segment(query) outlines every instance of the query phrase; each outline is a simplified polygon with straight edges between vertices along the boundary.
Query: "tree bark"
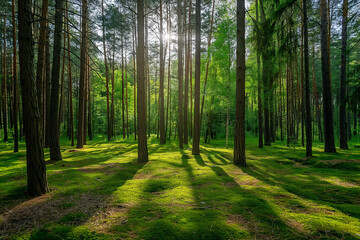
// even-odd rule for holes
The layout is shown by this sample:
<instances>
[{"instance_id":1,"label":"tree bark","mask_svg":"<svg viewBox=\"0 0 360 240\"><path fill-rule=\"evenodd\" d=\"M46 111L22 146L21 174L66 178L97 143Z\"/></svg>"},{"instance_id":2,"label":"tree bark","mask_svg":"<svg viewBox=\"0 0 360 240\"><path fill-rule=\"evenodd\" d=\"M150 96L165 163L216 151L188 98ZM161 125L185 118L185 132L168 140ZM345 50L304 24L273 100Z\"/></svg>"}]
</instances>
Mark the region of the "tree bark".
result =
<instances>
[{"instance_id":1,"label":"tree bark","mask_svg":"<svg viewBox=\"0 0 360 240\"><path fill-rule=\"evenodd\" d=\"M303 0L303 15L304 37L304 51L305 79L305 98L306 128L306 157L311 157L312 155L312 124L311 120L310 95L310 90L309 69L309 59L308 38L308 31L307 4L307 0Z\"/></svg>"},{"instance_id":2,"label":"tree bark","mask_svg":"<svg viewBox=\"0 0 360 240\"><path fill-rule=\"evenodd\" d=\"M325 152L336 152L334 140L333 119L333 114L331 85L330 76L329 65L328 42L328 23L326 11L327 11L327 5L326 0L321 0L320 9L321 20L320 24L321 46L321 59L322 71L323 93L323 105L325 142Z\"/></svg>"},{"instance_id":3,"label":"tree bark","mask_svg":"<svg viewBox=\"0 0 360 240\"><path fill-rule=\"evenodd\" d=\"M177 0L177 4L178 26L178 130L179 146L182 150L183 146L183 28L182 11L183 5L182 7L182 2L181 0ZM199 8L200 6L200 1L199 3ZM194 151L194 146L193 148L193 153Z\"/></svg>"},{"instance_id":4,"label":"tree bark","mask_svg":"<svg viewBox=\"0 0 360 240\"><path fill-rule=\"evenodd\" d=\"M159 93L160 113L159 131L160 133L160 144L165 144L166 142L165 120L165 115L164 110L165 112L164 105L164 88L165 68L165 62L163 44L163 15L162 0L160 0L160 80Z\"/></svg>"},{"instance_id":5,"label":"tree bark","mask_svg":"<svg viewBox=\"0 0 360 240\"><path fill-rule=\"evenodd\" d=\"M193 143L192 154L195 155L199 155L200 153L200 130L201 126L200 111L200 85L201 63L201 54L200 50L201 44L201 0L196 0L196 24L195 28L196 32L195 65L195 87L194 91L195 95L194 108L194 128Z\"/></svg>"},{"instance_id":6,"label":"tree bark","mask_svg":"<svg viewBox=\"0 0 360 240\"><path fill-rule=\"evenodd\" d=\"M145 66L144 55L144 0L137 0L137 11L138 33L138 43L137 60L137 78L138 86L137 90L138 112L138 123L139 127L138 132L138 162L143 163L148 161L147 137L146 136L146 102L145 79L145 74L144 76L145 71L144 66Z\"/></svg>"},{"instance_id":7,"label":"tree bark","mask_svg":"<svg viewBox=\"0 0 360 240\"><path fill-rule=\"evenodd\" d=\"M134 80L134 135L135 141L137 138L137 125L136 108L136 65L135 60L136 62L135 55L135 37L136 27L136 23L134 23L133 36L132 49L133 47L133 62Z\"/></svg>"},{"instance_id":8,"label":"tree bark","mask_svg":"<svg viewBox=\"0 0 360 240\"><path fill-rule=\"evenodd\" d=\"M245 0L237 0L237 38L236 61L236 110L235 115L236 121L235 126L234 149L234 164L246 167L245 148Z\"/></svg>"},{"instance_id":9,"label":"tree bark","mask_svg":"<svg viewBox=\"0 0 360 240\"><path fill-rule=\"evenodd\" d=\"M347 40L347 32L348 4L348 0L344 0L343 3L342 29L342 35L341 58L341 62L340 85L340 108L339 112L340 118L340 148L344 149L348 149L347 138L347 131L346 108L346 98L345 94L346 90L346 62Z\"/></svg>"},{"instance_id":10,"label":"tree bark","mask_svg":"<svg viewBox=\"0 0 360 240\"><path fill-rule=\"evenodd\" d=\"M259 53L257 53L257 69L258 87L258 133L259 143L258 141L259 148L263 148L263 119L262 112L263 114L262 103L262 99L261 80L260 71L261 65ZM258 22L258 0L255 1L256 13L256 22Z\"/></svg>"},{"instance_id":11,"label":"tree bark","mask_svg":"<svg viewBox=\"0 0 360 240\"><path fill-rule=\"evenodd\" d=\"M70 119L69 120L70 126L70 130L71 146L74 146L74 130L73 111L73 107L72 88L72 73L71 68L70 41L69 27L68 14L68 0L66 3L66 16L67 22L66 20L67 33L68 37L67 38L67 45L68 53L67 51L68 57L68 82L69 102L69 111L70 111L69 115Z\"/></svg>"},{"instance_id":12,"label":"tree bark","mask_svg":"<svg viewBox=\"0 0 360 240\"><path fill-rule=\"evenodd\" d=\"M3 108L3 118L4 138L4 142L8 142L8 108L7 89L7 78L6 55L6 17L4 14L4 26L3 53L3 73L2 92L3 92L2 96L3 102L2 100Z\"/></svg>"},{"instance_id":13,"label":"tree bark","mask_svg":"<svg viewBox=\"0 0 360 240\"><path fill-rule=\"evenodd\" d=\"M17 69L17 51L16 34L16 30L15 9L15 0L12 0L12 12L13 38L13 90L14 88L13 95L13 110L14 130L14 152L18 152L18 121L17 117L18 113L18 90Z\"/></svg>"},{"instance_id":14,"label":"tree bark","mask_svg":"<svg viewBox=\"0 0 360 240\"><path fill-rule=\"evenodd\" d=\"M32 32L32 23L31 0L23 0L18 2L19 38L19 51L20 73L21 88L22 94L22 99L26 99L26 101L22 101L23 109L23 116L26 116L26 121L24 123L26 137L27 161L27 172L28 194L32 196L36 196L44 194L48 191L48 187L46 173L46 165L44 159L44 155L42 139L41 125L37 95L36 94L36 86L34 74L34 65L33 60L34 52L33 45L34 47Z\"/></svg>"},{"instance_id":15,"label":"tree bark","mask_svg":"<svg viewBox=\"0 0 360 240\"><path fill-rule=\"evenodd\" d=\"M55 5L55 24L54 37L53 60L53 64L51 80L52 84L51 92L50 115L50 161L58 161L62 159L60 148L60 140L59 115L59 85L61 54L61 39L63 20L63 0L56 0Z\"/></svg>"},{"instance_id":16,"label":"tree bark","mask_svg":"<svg viewBox=\"0 0 360 240\"><path fill-rule=\"evenodd\" d=\"M81 58L80 67L80 73L79 94L79 98L78 117L77 148L83 148L84 142L84 127L85 119L84 121L85 105L85 93L86 71L86 63L87 41L87 0L82 0L82 27L80 53L80 60Z\"/></svg>"},{"instance_id":17,"label":"tree bark","mask_svg":"<svg viewBox=\"0 0 360 240\"><path fill-rule=\"evenodd\" d=\"M124 101L125 91L124 72L124 50L123 52L124 47L123 40L123 35L121 40L122 46L121 56L122 66L122 94L122 100L121 98L122 106L122 125L123 139L127 138L126 137L125 117L125 105Z\"/></svg>"}]
</instances>

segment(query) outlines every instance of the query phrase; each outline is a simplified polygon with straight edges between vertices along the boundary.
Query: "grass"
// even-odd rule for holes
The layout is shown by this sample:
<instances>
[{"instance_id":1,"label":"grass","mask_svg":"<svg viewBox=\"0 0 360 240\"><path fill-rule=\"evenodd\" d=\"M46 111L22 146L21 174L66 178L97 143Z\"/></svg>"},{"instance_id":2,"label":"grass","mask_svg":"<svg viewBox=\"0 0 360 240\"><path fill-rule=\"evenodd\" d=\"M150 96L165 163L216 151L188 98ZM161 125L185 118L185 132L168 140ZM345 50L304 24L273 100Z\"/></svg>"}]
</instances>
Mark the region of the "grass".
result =
<instances>
[{"instance_id":1,"label":"grass","mask_svg":"<svg viewBox=\"0 0 360 240\"><path fill-rule=\"evenodd\" d=\"M100 139L89 143L84 149L76 150L66 141L62 140L62 154L64 160L56 163L47 163L48 180L51 192L43 196L32 198L26 196L26 163L24 142L20 146L20 153L12 153L12 144L0 144L0 239L263 239L360 239L360 149L353 148L356 142L350 142L351 150L340 150L335 154L323 153L321 143L314 143L314 157L308 160L304 159L304 149L298 146L289 148L282 143L261 149L257 149L256 138L247 137L247 168L240 168L232 164L232 148L224 148L224 140L215 140L210 144L201 144L201 156L191 156L191 145L179 150L175 141L159 146L156 138L149 139L149 163L137 164L137 143L132 140L121 140L110 142ZM49 158L47 149L45 159Z\"/></svg>"}]
</instances>

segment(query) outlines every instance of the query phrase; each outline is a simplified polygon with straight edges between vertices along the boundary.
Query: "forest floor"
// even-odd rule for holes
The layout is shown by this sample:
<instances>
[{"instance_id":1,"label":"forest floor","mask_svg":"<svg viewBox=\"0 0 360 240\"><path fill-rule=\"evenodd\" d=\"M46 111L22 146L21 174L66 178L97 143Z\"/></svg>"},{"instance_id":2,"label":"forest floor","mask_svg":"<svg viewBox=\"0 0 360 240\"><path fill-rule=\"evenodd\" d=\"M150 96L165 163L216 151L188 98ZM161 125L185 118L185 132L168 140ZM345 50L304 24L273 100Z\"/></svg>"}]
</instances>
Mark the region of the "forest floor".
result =
<instances>
[{"instance_id":1,"label":"forest floor","mask_svg":"<svg viewBox=\"0 0 360 240\"><path fill-rule=\"evenodd\" d=\"M323 153L323 145L314 143L314 157L308 160L304 159L304 147L286 147L283 142L258 150L256 138L248 137L246 144L248 168L240 168L232 164L232 148L226 149L224 140L213 140L211 144L201 144L201 156L191 156L191 146L185 146L184 150L179 150L176 140L160 147L155 137L149 140L149 162L145 164L137 164L137 143L133 140L121 140L110 142L99 140L91 142L80 150L70 146L68 141L63 140L62 152L63 160L58 162L47 162L47 171L50 193L34 198L26 197L26 169L25 144L21 144L19 153L12 153L12 144L0 143L0 239L168 239L360 239L360 149L355 148L355 142L350 142L350 150L340 150L335 154ZM46 149L46 159L50 158Z\"/></svg>"}]
</instances>

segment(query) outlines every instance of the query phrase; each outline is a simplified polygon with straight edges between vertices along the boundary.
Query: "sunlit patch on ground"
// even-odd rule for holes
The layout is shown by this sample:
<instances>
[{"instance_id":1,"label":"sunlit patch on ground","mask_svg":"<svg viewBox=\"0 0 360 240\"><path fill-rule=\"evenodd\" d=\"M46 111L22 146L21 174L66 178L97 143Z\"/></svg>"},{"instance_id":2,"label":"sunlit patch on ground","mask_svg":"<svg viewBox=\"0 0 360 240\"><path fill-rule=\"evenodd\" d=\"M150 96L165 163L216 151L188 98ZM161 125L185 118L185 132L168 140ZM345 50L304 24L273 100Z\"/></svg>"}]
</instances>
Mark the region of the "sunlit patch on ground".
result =
<instances>
[{"instance_id":1,"label":"sunlit patch on ground","mask_svg":"<svg viewBox=\"0 0 360 240\"><path fill-rule=\"evenodd\" d=\"M304 160L304 149L300 147L288 148L281 143L262 149L257 148L256 138L247 138L247 152L248 168L240 168L232 164L232 148L224 148L224 140L212 140L212 144L202 144L201 155L196 157L191 154L191 146L185 146L184 150L179 150L175 141L159 147L156 138L150 138L149 143L149 164L137 164L137 144L132 140L108 142L101 140L91 142L82 149L75 149L64 142L62 149L63 161L55 163L48 162L47 169L50 193L40 197L32 198L26 196L26 172L24 144L20 145L21 151L15 154L11 150L11 144L0 145L0 238L21 237L21 239L295 239L353 239L360 238L360 175L359 168L360 150L340 151L336 154L323 154L321 146L314 149L314 158Z\"/></svg>"}]
</instances>

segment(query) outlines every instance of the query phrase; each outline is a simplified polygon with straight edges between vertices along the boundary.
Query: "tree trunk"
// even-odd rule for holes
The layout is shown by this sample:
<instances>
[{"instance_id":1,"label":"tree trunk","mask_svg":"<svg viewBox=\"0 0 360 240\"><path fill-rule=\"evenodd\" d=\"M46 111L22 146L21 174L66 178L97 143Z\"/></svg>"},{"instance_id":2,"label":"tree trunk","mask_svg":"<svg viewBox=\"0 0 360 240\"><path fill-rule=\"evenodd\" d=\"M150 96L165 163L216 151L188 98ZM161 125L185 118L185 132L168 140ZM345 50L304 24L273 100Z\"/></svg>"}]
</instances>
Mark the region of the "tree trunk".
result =
<instances>
[{"instance_id":1,"label":"tree trunk","mask_svg":"<svg viewBox=\"0 0 360 240\"><path fill-rule=\"evenodd\" d=\"M54 37L53 60L53 64L51 80L52 85L51 92L50 115L51 113L50 120L50 160L54 161L58 161L62 159L60 148L60 139L59 116L58 118L59 110L59 85L61 54L61 42L63 10L63 0L56 0L55 5L55 24Z\"/></svg>"},{"instance_id":2,"label":"tree trunk","mask_svg":"<svg viewBox=\"0 0 360 240\"><path fill-rule=\"evenodd\" d=\"M107 129L108 141L110 141L112 136L111 126L110 113L109 93L109 74L107 60L106 50L105 33L105 27L104 18L105 20L104 11L104 7L103 0L101 2L102 20L102 38L103 44L104 60L106 75L106 92L107 110Z\"/></svg>"},{"instance_id":3,"label":"tree trunk","mask_svg":"<svg viewBox=\"0 0 360 240\"><path fill-rule=\"evenodd\" d=\"M164 105L164 81L165 75L164 77L165 71L165 62L163 46L163 15L162 0L160 0L160 82L159 93L160 113L159 131L160 133L160 144L165 144L166 142L165 120L165 115L164 110L165 112Z\"/></svg>"},{"instance_id":4,"label":"tree trunk","mask_svg":"<svg viewBox=\"0 0 360 240\"><path fill-rule=\"evenodd\" d=\"M145 66L144 55L144 0L137 0L137 12L138 32L138 36L137 67L137 77L138 87L137 91L138 99L137 98L138 104L138 123L139 127L138 132L138 162L142 163L144 162L148 162L148 154L146 132L146 102L145 79L145 74L144 76L145 71L144 66Z\"/></svg>"},{"instance_id":5,"label":"tree trunk","mask_svg":"<svg viewBox=\"0 0 360 240\"><path fill-rule=\"evenodd\" d=\"M66 34L64 31L63 36L63 51L62 64L61 81L60 88L61 86L60 94L60 98L59 115L59 125L61 125L62 119L63 110L64 100L64 87L65 69L65 63L66 45Z\"/></svg>"},{"instance_id":6,"label":"tree trunk","mask_svg":"<svg viewBox=\"0 0 360 240\"><path fill-rule=\"evenodd\" d=\"M6 62L6 17L4 14L4 30L3 49L3 78L2 87L3 95L2 93L3 101L2 100L3 108L3 118L4 136L4 142L8 142L8 109L7 90L7 78L6 71L7 73Z\"/></svg>"},{"instance_id":7,"label":"tree trunk","mask_svg":"<svg viewBox=\"0 0 360 240\"><path fill-rule=\"evenodd\" d=\"M82 30L81 35L80 58L81 59L80 66L80 73L79 94L79 98L78 117L78 121L77 144L77 148L83 148L84 142L84 127L85 119L84 121L85 105L85 93L86 71L86 63L87 41L87 0L82 0Z\"/></svg>"},{"instance_id":8,"label":"tree trunk","mask_svg":"<svg viewBox=\"0 0 360 240\"><path fill-rule=\"evenodd\" d=\"M261 80L260 71L261 65L259 53L257 53L257 69L258 87L258 126L259 148L263 148L263 120L262 111L263 113L262 104L262 99ZM256 7L256 20L258 23L258 0L255 1Z\"/></svg>"},{"instance_id":9,"label":"tree trunk","mask_svg":"<svg viewBox=\"0 0 360 240\"><path fill-rule=\"evenodd\" d=\"M41 13L42 18L40 20L40 32L38 48L38 58L36 76L37 93L40 113L40 117L41 125L42 127L45 120L43 115L45 103L43 103L43 84L45 76L45 72L46 44L47 27L48 9L48 0L43 0L42 5L42 15ZM44 129L41 130L44 131Z\"/></svg>"},{"instance_id":10,"label":"tree trunk","mask_svg":"<svg viewBox=\"0 0 360 240\"><path fill-rule=\"evenodd\" d=\"M115 136L115 85L114 81L115 69L115 59L114 55L115 51L115 46L113 43L113 47L112 68L112 72L111 83L112 87L111 92L112 90L111 97L111 114L110 118L111 118L110 124L110 128L111 136ZM115 40L115 35L114 38Z\"/></svg>"},{"instance_id":11,"label":"tree trunk","mask_svg":"<svg viewBox=\"0 0 360 240\"><path fill-rule=\"evenodd\" d=\"M121 39L122 49L121 53L122 69L122 74L121 78L122 84L122 93L121 91L122 96L121 100L122 106L122 125L123 139L127 138L126 137L125 119L125 106L124 102L125 90L124 73L124 54L123 50L124 48L123 39L123 35Z\"/></svg>"},{"instance_id":12,"label":"tree trunk","mask_svg":"<svg viewBox=\"0 0 360 240\"><path fill-rule=\"evenodd\" d=\"M132 49L133 47L133 62L134 80L134 133L135 141L137 138L137 125L136 108L136 71L135 54L135 37L136 27L136 23L134 23L133 36Z\"/></svg>"},{"instance_id":13,"label":"tree trunk","mask_svg":"<svg viewBox=\"0 0 360 240\"><path fill-rule=\"evenodd\" d=\"M340 119L340 148L344 149L348 149L347 138L347 133L346 110L346 98L345 94L346 90L346 62L347 40L347 29L348 7L348 0L343 0L343 6L342 29L342 37L341 58L341 62L340 85L340 113L339 111Z\"/></svg>"},{"instance_id":14,"label":"tree trunk","mask_svg":"<svg viewBox=\"0 0 360 240\"><path fill-rule=\"evenodd\" d=\"M50 52L50 45L49 47L50 41L50 30L47 26L46 46L46 97L46 109L45 113L46 117L45 122L45 147L50 147L51 135L51 124L50 126L51 118L51 110L50 112L51 106L51 84L52 86L51 79L51 73Z\"/></svg>"},{"instance_id":15,"label":"tree trunk","mask_svg":"<svg viewBox=\"0 0 360 240\"><path fill-rule=\"evenodd\" d=\"M169 118L169 112L171 114L169 111L170 101L171 101L170 96L170 90L171 68L171 25L170 10L168 5L167 11L168 29L167 31L169 35L168 44L169 48L168 63L168 73L167 98L167 103L166 120L166 124L165 135L167 135L169 122L168 120ZM169 140L170 138L170 134L171 136L170 129L169 134ZM171 122L170 125L171 126ZM171 127L169 128L171 129Z\"/></svg>"},{"instance_id":16,"label":"tree trunk","mask_svg":"<svg viewBox=\"0 0 360 240\"><path fill-rule=\"evenodd\" d=\"M17 51L16 34L16 30L15 9L15 0L12 0L12 11L13 39L13 90L14 88L13 95L13 110L14 130L14 152L18 152L18 123L17 119L18 111L18 90L17 69Z\"/></svg>"},{"instance_id":17,"label":"tree trunk","mask_svg":"<svg viewBox=\"0 0 360 240\"><path fill-rule=\"evenodd\" d=\"M308 38L308 31L307 4L307 0L303 0L303 15L304 37L304 49L305 81L305 101L306 125L306 157L311 157L312 155L312 130L310 102L310 91L309 70L309 59Z\"/></svg>"},{"instance_id":18,"label":"tree trunk","mask_svg":"<svg viewBox=\"0 0 360 240\"><path fill-rule=\"evenodd\" d=\"M73 108L72 89L72 73L71 68L70 41L69 27L68 14L68 0L66 3L66 18L67 36L68 34L67 41L67 45L68 53L67 51L68 57L68 82L69 102L69 112L70 110L69 116L70 130L71 146L74 146L74 129L73 112Z\"/></svg>"},{"instance_id":19,"label":"tree trunk","mask_svg":"<svg viewBox=\"0 0 360 240\"><path fill-rule=\"evenodd\" d=\"M92 107L91 100L91 76L90 67L89 65L88 76L88 119L87 123L88 131L88 136L90 141L93 140L92 120L92 110L91 105Z\"/></svg>"},{"instance_id":20,"label":"tree trunk","mask_svg":"<svg viewBox=\"0 0 360 240\"><path fill-rule=\"evenodd\" d=\"M33 60L34 52L33 45L34 47L32 32L32 23L31 0L23 0L18 2L19 40L19 52L20 72L20 76L22 95L22 99L26 99L26 101L22 101L23 109L23 116L26 116L26 121L24 123L26 137L27 161L27 171L28 177L27 181L28 185L28 194L32 196L36 196L44 194L48 191L48 187L46 173L46 165L44 159L44 155L42 139L41 124L37 97L36 92L36 86L34 74L34 66Z\"/></svg>"},{"instance_id":21,"label":"tree trunk","mask_svg":"<svg viewBox=\"0 0 360 240\"><path fill-rule=\"evenodd\" d=\"M125 101L126 107L126 135L128 139L129 137L129 119L128 102L128 83L127 66L127 62L125 58L125 81L126 97L125 95L126 103ZM125 54L126 56L126 53Z\"/></svg>"},{"instance_id":22,"label":"tree trunk","mask_svg":"<svg viewBox=\"0 0 360 240\"><path fill-rule=\"evenodd\" d=\"M179 146L182 150L183 146L183 29L182 10L183 6L182 5L182 1L178 0L177 0L177 4L178 26L178 130ZM201 2L197 3L200 8L200 3ZM194 146L193 148L193 154L194 152Z\"/></svg>"},{"instance_id":23,"label":"tree trunk","mask_svg":"<svg viewBox=\"0 0 360 240\"><path fill-rule=\"evenodd\" d=\"M328 23L326 13L327 9L327 5L326 0L321 0L320 12L321 16L320 28L321 42L321 55L322 71L323 93L323 106L324 122L325 144L325 152L336 152L334 140L333 120L332 105L332 96L331 87L329 66L328 43Z\"/></svg>"},{"instance_id":24,"label":"tree trunk","mask_svg":"<svg viewBox=\"0 0 360 240\"><path fill-rule=\"evenodd\" d=\"M192 154L195 155L199 155L200 153L200 145L199 147L200 139L201 122L200 115L200 85L201 63L201 54L200 50L201 44L201 0L196 0L196 34L195 65L195 87L194 91L195 95L194 108L194 130L193 143Z\"/></svg>"},{"instance_id":25,"label":"tree trunk","mask_svg":"<svg viewBox=\"0 0 360 240\"><path fill-rule=\"evenodd\" d=\"M236 60L236 109L235 115L236 121L235 126L234 149L234 164L246 167L245 148L245 0L237 0L237 37Z\"/></svg>"},{"instance_id":26,"label":"tree trunk","mask_svg":"<svg viewBox=\"0 0 360 240\"><path fill-rule=\"evenodd\" d=\"M188 35L185 27L187 22L186 15L186 7L184 3L184 27L183 31L185 36L185 42L184 40L185 46L185 57L184 55L185 61L185 65L184 90L184 103L183 110L184 108L183 123L183 132L184 130L183 140L184 144L188 144L188 105L189 85L189 46L188 42L189 34ZM189 6L189 10L191 8L190 4ZM190 25L187 27L190 28Z\"/></svg>"}]
</instances>

